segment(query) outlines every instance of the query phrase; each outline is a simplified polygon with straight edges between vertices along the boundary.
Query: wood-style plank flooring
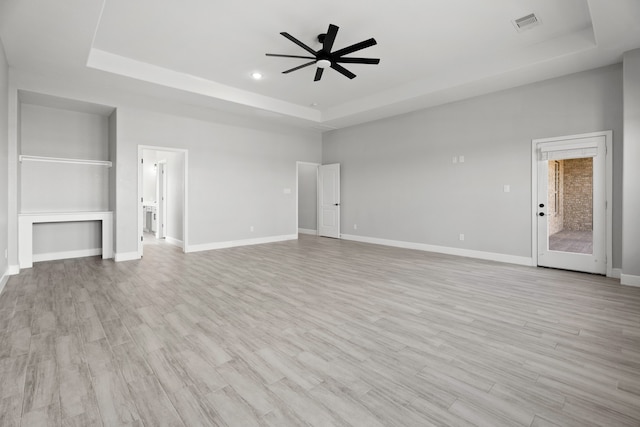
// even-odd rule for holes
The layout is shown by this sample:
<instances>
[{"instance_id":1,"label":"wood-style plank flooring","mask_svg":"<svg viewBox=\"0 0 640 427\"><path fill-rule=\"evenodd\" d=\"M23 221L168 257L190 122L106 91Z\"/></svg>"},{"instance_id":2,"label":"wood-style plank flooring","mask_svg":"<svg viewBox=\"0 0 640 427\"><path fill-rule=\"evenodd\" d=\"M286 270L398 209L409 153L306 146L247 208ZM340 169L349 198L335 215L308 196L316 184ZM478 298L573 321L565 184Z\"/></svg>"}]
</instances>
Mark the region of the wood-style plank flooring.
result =
<instances>
[{"instance_id":1,"label":"wood-style plank flooring","mask_svg":"<svg viewBox=\"0 0 640 427\"><path fill-rule=\"evenodd\" d=\"M621 286L616 280L572 272L524 267L338 240L301 236L301 240L189 254L167 245L147 245L144 260L119 263L92 258L39 263L11 278L0 296L0 426L71 425L202 426L532 426L640 426L640 289Z\"/></svg>"}]
</instances>

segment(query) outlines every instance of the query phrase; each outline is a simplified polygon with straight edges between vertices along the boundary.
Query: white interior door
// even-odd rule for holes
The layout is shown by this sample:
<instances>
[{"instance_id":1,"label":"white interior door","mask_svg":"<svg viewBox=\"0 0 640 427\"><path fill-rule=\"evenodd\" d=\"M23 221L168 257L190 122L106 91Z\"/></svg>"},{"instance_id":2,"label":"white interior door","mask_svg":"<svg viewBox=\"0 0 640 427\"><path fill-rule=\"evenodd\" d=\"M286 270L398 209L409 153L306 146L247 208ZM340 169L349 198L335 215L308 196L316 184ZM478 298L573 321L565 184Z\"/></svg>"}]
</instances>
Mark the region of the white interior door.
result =
<instances>
[{"instance_id":1,"label":"white interior door","mask_svg":"<svg viewBox=\"0 0 640 427\"><path fill-rule=\"evenodd\" d=\"M537 214L538 265L542 266L601 274L606 274L606 145L604 136L596 136L562 141L540 142L536 145L538 183Z\"/></svg>"},{"instance_id":2,"label":"white interior door","mask_svg":"<svg viewBox=\"0 0 640 427\"><path fill-rule=\"evenodd\" d=\"M327 237L340 238L340 164L319 165L318 172L318 235Z\"/></svg>"},{"instance_id":3,"label":"white interior door","mask_svg":"<svg viewBox=\"0 0 640 427\"><path fill-rule=\"evenodd\" d=\"M163 239L166 237L166 223L167 201L167 190L166 161L158 161L157 178L157 189L158 193L157 202L157 219L156 238Z\"/></svg>"}]
</instances>

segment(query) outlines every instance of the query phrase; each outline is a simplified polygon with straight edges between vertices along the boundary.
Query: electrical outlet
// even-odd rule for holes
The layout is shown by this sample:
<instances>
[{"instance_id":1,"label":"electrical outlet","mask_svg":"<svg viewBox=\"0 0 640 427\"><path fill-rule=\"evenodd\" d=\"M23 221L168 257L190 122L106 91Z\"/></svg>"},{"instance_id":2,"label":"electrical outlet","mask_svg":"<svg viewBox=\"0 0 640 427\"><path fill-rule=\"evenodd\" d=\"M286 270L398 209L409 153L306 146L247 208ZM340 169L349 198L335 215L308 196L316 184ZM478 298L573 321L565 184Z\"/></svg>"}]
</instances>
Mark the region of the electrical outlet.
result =
<instances>
[{"instance_id":1,"label":"electrical outlet","mask_svg":"<svg viewBox=\"0 0 640 427\"><path fill-rule=\"evenodd\" d=\"M354 224L353 226L354 230L357 230L358 227L357 224Z\"/></svg>"},{"instance_id":2,"label":"electrical outlet","mask_svg":"<svg viewBox=\"0 0 640 427\"><path fill-rule=\"evenodd\" d=\"M254 232L254 226L250 226L250 232Z\"/></svg>"},{"instance_id":3,"label":"electrical outlet","mask_svg":"<svg viewBox=\"0 0 640 427\"><path fill-rule=\"evenodd\" d=\"M464 241L465 239L465 238L464 234L459 234L459 239L460 241Z\"/></svg>"},{"instance_id":4,"label":"electrical outlet","mask_svg":"<svg viewBox=\"0 0 640 427\"><path fill-rule=\"evenodd\" d=\"M505 185L503 186L503 190L505 193L509 193L510 191L510 185Z\"/></svg>"}]
</instances>

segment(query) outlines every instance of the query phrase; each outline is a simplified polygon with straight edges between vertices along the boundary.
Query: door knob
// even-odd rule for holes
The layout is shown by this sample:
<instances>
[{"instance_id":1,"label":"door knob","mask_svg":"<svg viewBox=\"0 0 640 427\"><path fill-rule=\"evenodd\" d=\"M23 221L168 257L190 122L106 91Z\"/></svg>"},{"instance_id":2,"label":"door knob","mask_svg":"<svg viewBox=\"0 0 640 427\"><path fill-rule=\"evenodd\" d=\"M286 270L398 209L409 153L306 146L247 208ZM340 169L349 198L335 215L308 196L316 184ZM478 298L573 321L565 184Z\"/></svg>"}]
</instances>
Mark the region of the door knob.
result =
<instances>
[{"instance_id":1,"label":"door knob","mask_svg":"<svg viewBox=\"0 0 640 427\"><path fill-rule=\"evenodd\" d=\"M541 202L539 205L540 208L543 208L544 206L543 202L542 204Z\"/></svg>"},{"instance_id":2,"label":"door knob","mask_svg":"<svg viewBox=\"0 0 640 427\"><path fill-rule=\"evenodd\" d=\"M339 203L335 203L334 206L339 206Z\"/></svg>"},{"instance_id":3,"label":"door knob","mask_svg":"<svg viewBox=\"0 0 640 427\"><path fill-rule=\"evenodd\" d=\"M545 216L544 212L540 212L538 215L541 217Z\"/></svg>"}]
</instances>

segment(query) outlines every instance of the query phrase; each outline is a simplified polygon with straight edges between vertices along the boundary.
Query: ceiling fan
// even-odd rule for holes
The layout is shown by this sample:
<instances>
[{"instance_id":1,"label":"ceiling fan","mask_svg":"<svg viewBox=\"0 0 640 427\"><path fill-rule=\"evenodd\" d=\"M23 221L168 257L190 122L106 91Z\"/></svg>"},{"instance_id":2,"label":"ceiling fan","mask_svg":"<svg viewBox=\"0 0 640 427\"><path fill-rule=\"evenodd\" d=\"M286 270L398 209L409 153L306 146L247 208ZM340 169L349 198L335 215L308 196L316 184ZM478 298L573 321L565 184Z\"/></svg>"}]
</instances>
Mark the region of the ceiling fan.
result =
<instances>
[{"instance_id":1,"label":"ceiling fan","mask_svg":"<svg viewBox=\"0 0 640 427\"><path fill-rule=\"evenodd\" d=\"M356 75L342 66L341 63L362 64L379 64L380 59L376 58L361 58L345 57L345 55L373 46L377 44L376 40L372 38L335 51L331 52L339 27L330 23L327 33L318 35L318 41L322 44L322 48L317 51L308 46L286 32L281 32L282 35L314 56L304 56L266 53L267 56L307 59L313 60L302 65L283 71L283 75L314 64L318 67L316 71L314 81L319 81L323 74L324 69L328 67L332 68L350 79L356 78Z\"/></svg>"}]
</instances>

